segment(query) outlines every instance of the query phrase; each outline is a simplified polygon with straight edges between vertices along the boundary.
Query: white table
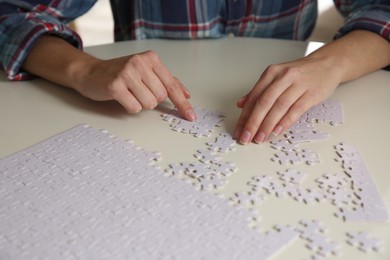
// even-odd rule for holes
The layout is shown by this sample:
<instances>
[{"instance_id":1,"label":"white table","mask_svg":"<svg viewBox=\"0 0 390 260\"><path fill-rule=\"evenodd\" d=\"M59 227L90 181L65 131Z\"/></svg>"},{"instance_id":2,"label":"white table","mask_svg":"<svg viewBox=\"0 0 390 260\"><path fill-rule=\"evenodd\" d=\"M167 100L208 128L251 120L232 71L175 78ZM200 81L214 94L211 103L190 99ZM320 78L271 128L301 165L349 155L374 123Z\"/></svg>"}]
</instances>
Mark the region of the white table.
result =
<instances>
[{"instance_id":1,"label":"white table","mask_svg":"<svg viewBox=\"0 0 390 260\"><path fill-rule=\"evenodd\" d=\"M193 160L193 153L211 139L199 139L172 131L166 122L161 119L160 114L173 106L167 101L152 111L144 111L135 115L129 115L116 102L95 102L87 99L73 91L40 79L23 82L8 82L4 72L0 72L0 116L1 120L0 135L0 159L81 123L86 123L97 128L106 129L111 133L122 138L131 138L139 145L149 150L162 151L163 159L161 165L177 162ZM232 132L240 112L235 106L236 99L251 89L261 73L268 65L298 58L304 56L308 49L309 43L289 41L240 38L227 38L218 40L176 41L170 40L157 40L124 42L87 48L86 51L101 58L111 58L152 49L158 53L166 65L184 84L192 93L191 103L195 106L224 111L227 116L222 127L216 130ZM333 146L340 142L352 143L358 147L383 198L390 209L390 178L388 172L388 157L390 125L388 114L390 110L390 87L390 73L385 71L377 71L358 80L344 84L338 88L331 98L340 101L343 105L345 117L345 124L336 127L325 125L319 126L331 135L326 141L313 142L308 145L321 152L322 160L320 164L315 166L301 165L295 167L312 174L305 183L313 182L322 173L341 172L340 164L334 161L335 155ZM329 236L342 243L342 259L390 259L390 225L386 223L344 222L332 214L336 208L328 203L308 205L295 202L291 198L279 199L271 197L261 208L263 219L261 224L265 227L280 223L287 224L296 223L301 219L319 219L330 228ZM285 168L270 160L275 151L267 144L259 145L252 144L245 146L239 146L235 152L226 155L226 159L236 162L239 170L229 179L229 185L221 192L228 195L236 191L247 190L246 182L254 175L270 174L276 177L276 172ZM356 230L368 231L384 240L381 253L365 254L346 244L345 231ZM296 242L296 246L290 247L277 256L281 259L290 259L294 256L308 257L310 253L304 246L304 242Z\"/></svg>"}]
</instances>

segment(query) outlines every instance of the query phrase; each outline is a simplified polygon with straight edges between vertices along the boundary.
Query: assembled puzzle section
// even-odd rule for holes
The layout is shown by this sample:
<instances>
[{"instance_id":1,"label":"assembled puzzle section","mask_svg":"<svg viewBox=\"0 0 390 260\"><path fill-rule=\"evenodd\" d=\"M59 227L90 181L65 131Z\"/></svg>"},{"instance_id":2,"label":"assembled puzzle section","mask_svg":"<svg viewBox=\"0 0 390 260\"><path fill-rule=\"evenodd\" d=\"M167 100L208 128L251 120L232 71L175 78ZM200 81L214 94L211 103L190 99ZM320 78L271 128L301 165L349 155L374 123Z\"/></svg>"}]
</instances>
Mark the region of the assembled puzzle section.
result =
<instances>
[{"instance_id":1,"label":"assembled puzzle section","mask_svg":"<svg viewBox=\"0 0 390 260\"><path fill-rule=\"evenodd\" d=\"M200 108L194 107L194 110L197 116L197 120L192 122L182 118L177 109L173 109L167 114L162 114L163 120L169 122L172 130L183 133L195 135L193 136L198 137L209 137L214 130L214 127L220 126L225 116L223 112L217 111L211 111L204 108Z\"/></svg>"},{"instance_id":2,"label":"assembled puzzle section","mask_svg":"<svg viewBox=\"0 0 390 260\"><path fill-rule=\"evenodd\" d=\"M85 125L80 125L0 161L0 250L2 258L10 260L39 259L246 259L266 259L296 238L297 234L288 229L260 232L248 227L248 219L252 217L248 210L230 206L227 201L209 193L195 191L191 186L178 179L164 177L164 172L156 167L155 162L161 156L157 153L147 151L131 143Z\"/></svg>"},{"instance_id":3,"label":"assembled puzzle section","mask_svg":"<svg viewBox=\"0 0 390 260\"><path fill-rule=\"evenodd\" d=\"M300 148L300 144L309 142L326 140L329 138L329 134L316 129L314 123L327 123L333 125L338 125L343 124L344 118L342 106L340 102L328 99L306 111L297 122L294 123L279 139L270 141L271 147L279 151L272 159L273 161L278 162L282 165L291 164L299 164L303 163L313 165L321 162L319 154L316 152Z\"/></svg>"},{"instance_id":4,"label":"assembled puzzle section","mask_svg":"<svg viewBox=\"0 0 390 260\"><path fill-rule=\"evenodd\" d=\"M344 115L341 103L336 100L328 99L315 106L306 111L301 117L299 121L302 122L310 122L325 123L329 123L333 125L338 125L344 123Z\"/></svg>"},{"instance_id":5,"label":"assembled puzzle section","mask_svg":"<svg viewBox=\"0 0 390 260\"><path fill-rule=\"evenodd\" d=\"M340 216L341 215L345 221L388 221L390 220L387 208L373 180L361 155L356 146L344 143L340 143L335 147L337 155L339 156L338 161L340 161L345 172L351 180L353 189L356 196L356 202L354 207L348 207L341 208Z\"/></svg>"},{"instance_id":6,"label":"assembled puzzle section","mask_svg":"<svg viewBox=\"0 0 390 260\"><path fill-rule=\"evenodd\" d=\"M214 140L206 143L207 147L208 148L197 150L194 156L198 161L192 162L181 162L171 163L165 171L167 176L173 176L181 178L192 184L197 190L217 190L223 188L227 183L227 178L237 170L237 165L233 162L223 160L222 155L235 150L236 142L229 133L220 133Z\"/></svg>"}]
</instances>

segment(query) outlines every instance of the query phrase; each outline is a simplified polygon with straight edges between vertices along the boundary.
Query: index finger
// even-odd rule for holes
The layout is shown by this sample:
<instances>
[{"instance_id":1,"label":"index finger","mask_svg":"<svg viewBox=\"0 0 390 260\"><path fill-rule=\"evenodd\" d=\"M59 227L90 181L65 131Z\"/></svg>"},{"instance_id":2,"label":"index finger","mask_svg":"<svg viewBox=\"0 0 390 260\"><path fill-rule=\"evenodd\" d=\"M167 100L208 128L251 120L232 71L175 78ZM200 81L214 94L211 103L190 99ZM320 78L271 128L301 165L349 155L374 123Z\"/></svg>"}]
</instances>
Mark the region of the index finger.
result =
<instances>
[{"instance_id":1,"label":"index finger","mask_svg":"<svg viewBox=\"0 0 390 260\"><path fill-rule=\"evenodd\" d=\"M187 120L191 121L195 121L196 119L196 115L194 111L192 106L188 100L180 85L179 81L175 81L170 83L164 84L167 90L168 96L169 98L172 102L177 108L181 115L185 117Z\"/></svg>"},{"instance_id":2,"label":"index finger","mask_svg":"<svg viewBox=\"0 0 390 260\"><path fill-rule=\"evenodd\" d=\"M194 111L192 106L188 100L189 94L188 90L183 86L181 84L179 80L178 81L160 61L157 66L153 67L153 69L156 74L160 79L166 89L169 98L178 110L181 115L186 119L190 121L196 121L196 114Z\"/></svg>"}]
</instances>

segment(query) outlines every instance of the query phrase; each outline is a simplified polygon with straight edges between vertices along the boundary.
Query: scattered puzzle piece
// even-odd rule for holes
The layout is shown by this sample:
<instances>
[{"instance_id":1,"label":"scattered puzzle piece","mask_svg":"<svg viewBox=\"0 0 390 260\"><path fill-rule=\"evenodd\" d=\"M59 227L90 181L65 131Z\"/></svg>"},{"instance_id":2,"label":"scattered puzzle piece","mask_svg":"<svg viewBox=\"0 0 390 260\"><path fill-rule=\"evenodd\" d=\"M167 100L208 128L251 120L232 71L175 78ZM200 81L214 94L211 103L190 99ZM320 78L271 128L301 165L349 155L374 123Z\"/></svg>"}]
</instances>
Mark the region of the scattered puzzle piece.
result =
<instances>
[{"instance_id":1,"label":"scattered puzzle piece","mask_svg":"<svg viewBox=\"0 0 390 260\"><path fill-rule=\"evenodd\" d=\"M305 163L309 165L312 165L320 162L319 155L318 153L304 149L300 150L298 150L291 152L282 152L276 153L272 159L273 161L277 161L278 162L282 165L291 164L296 164Z\"/></svg>"},{"instance_id":2,"label":"scattered puzzle piece","mask_svg":"<svg viewBox=\"0 0 390 260\"><path fill-rule=\"evenodd\" d=\"M216 174L223 175L221 176L227 177L237 170L237 167L235 163L231 162L221 161L219 161L209 166L214 172Z\"/></svg>"},{"instance_id":3,"label":"scattered puzzle piece","mask_svg":"<svg viewBox=\"0 0 390 260\"><path fill-rule=\"evenodd\" d=\"M276 141L270 141L272 149L273 148L279 150L281 150L285 152L290 152L294 150L298 149L298 144L294 143L292 143L287 139L280 139Z\"/></svg>"},{"instance_id":4,"label":"scattered puzzle piece","mask_svg":"<svg viewBox=\"0 0 390 260\"><path fill-rule=\"evenodd\" d=\"M326 133L321 132L317 131L299 131L297 132L293 131L295 132L286 133L285 136L293 143L307 142L312 141L325 140L328 138L328 134Z\"/></svg>"},{"instance_id":5,"label":"scattered puzzle piece","mask_svg":"<svg viewBox=\"0 0 390 260\"><path fill-rule=\"evenodd\" d=\"M206 150L198 150L196 154L194 156L201 162L207 164L218 164L221 160L222 158L217 155L214 151Z\"/></svg>"},{"instance_id":6,"label":"scattered puzzle piece","mask_svg":"<svg viewBox=\"0 0 390 260\"><path fill-rule=\"evenodd\" d=\"M379 251L381 247L382 241L379 239L369 235L367 232L348 232L347 234L348 240L347 238L347 243L355 247L364 252Z\"/></svg>"},{"instance_id":7,"label":"scattered puzzle piece","mask_svg":"<svg viewBox=\"0 0 390 260\"><path fill-rule=\"evenodd\" d=\"M300 224L296 229L297 232L300 233L301 238L306 239L304 240L308 241L307 247L311 250L315 252L315 257L317 258L321 256L326 257L330 255L335 255L339 254L341 248L340 244L327 238L325 235L328 229L324 225L324 224L317 220L303 220L298 223Z\"/></svg>"},{"instance_id":8,"label":"scattered puzzle piece","mask_svg":"<svg viewBox=\"0 0 390 260\"><path fill-rule=\"evenodd\" d=\"M296 184L300 184L307 174L303 172L301 172L297 170L292 169L288 169L284 172L277 172L277 173L280 177L280 179L286 182L294 183Z\"/></svg>"},{"instance_id":9,"label":"scattered puzzle piece","mask_svg":"<svg viewBox=\"0 0 390 260\"><path fill-rule=\"evenodd\" d=\"M219 135L214 142L211 142L207 143L208 146L210 150L222 153L225 153L229 151L233 151L235 150L235 146L237 142L233 138L230 134L226 133L220 133Z\"/></svg>"},{"instance_id":10,"label":"scattered puzzle piece","mask_svg":"<svg viewBox=\"0 0 390 260\"><path fill-rule=\"evenodd\" d=\"M197 115L197 120L193 122L188 121L182 118L179 113L177 109L173 109L170 113L162 115L164 121L169 122L173 130L182 133L195 135L193 136L197 137L209 137L213 131L215 126L216 127L220 126L225 116L222 112L214 111L210 111L206 109L201 109L194 106L194 110Z\"/></svg>"},{"instance_id":11,"label":"scattered puzzle piece","mask_svg":"<svg viewBox=\"0 0 390 260\"><path fill-rule=\"evenodd\" d=\"M316 182L320 184L319 186L322 188L345 189L344 188L349 184L350 184L347 178L346 178L340 174L323 174L321 177L316 179Z\"/></svg>"}]
</instances>

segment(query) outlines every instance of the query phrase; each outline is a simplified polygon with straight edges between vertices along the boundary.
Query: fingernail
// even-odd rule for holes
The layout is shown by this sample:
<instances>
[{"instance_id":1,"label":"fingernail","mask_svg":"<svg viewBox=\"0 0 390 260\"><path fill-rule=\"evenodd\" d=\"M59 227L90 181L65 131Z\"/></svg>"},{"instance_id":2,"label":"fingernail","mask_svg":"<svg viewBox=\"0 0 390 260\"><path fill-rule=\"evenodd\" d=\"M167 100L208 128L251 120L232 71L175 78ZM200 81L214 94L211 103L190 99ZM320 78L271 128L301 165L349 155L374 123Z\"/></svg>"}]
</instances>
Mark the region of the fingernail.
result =
<instances>
[{"instance_id":1,"label":"fingernail","mask_svg":"<svg viewBox=\"0 0 390 260\"><path fill-rule=\"evenodd\" d=\"M246 97L247 96L244 96L240 97L237 101L237 103L241 103Z\"/></svg>"},{"instance_id":2,"label":"fingernail","mask_svg":"<svg viewBox=\"0 0 390 260\"><path fill-rule=\"evenodd\" d=\"M190 93L188 89L184 87L183 87L186 95L189 96L190 96Z\"/></svg>"},{"instance_id":3,"label":"fingernail","mask_svg":"<svg viewBox=\"0 0 390 260\"><path fill-rule=\"evenodd\" d=\"M264 132L259 132L256 137L255 140L256 143L263 143L265 139L265 135Z\"/></svg>"},{"instance_id":4,"label":"fingernail","mask_svg":"<svg viewBox=\"0 0 390 260\"><path fill-rule=\"evenodd\" d=\"M233 138L236 140L238 140L242 129L240 128L236 128L235 133L234 131Z\"/></svg>"},{"instance_id":5,"label":"fingernail","mask_svg":"<svg viewBox=\"0 0 390 260\"><path fill-rule=\"evenodd\" d=\"M196 116L195 112L191 109L188 109L186 112L186 118L190 121L195 121L197 117Z\"/></svg>"},{"instance_id":6,"label":"fingernail","mask_svg":"<svg viewBox=\"0 0 390 260\"><path fill-rule=\"evenodd\" d=\"M249 143L251 137L251 133L249 131L245 131L241 136L240 141L241 144L245 144Z\"/></svg>"},{"instance_id":7,"label":"fingernail","mask_svg":"<svg viewBox=\"0 0 390 260\"><path fill-rule=\"evenodd\" d=\"M279 125L273 130L273 134L277 136L281 133L282 129L282 126Z\"/></svg>"}]
</instances>

